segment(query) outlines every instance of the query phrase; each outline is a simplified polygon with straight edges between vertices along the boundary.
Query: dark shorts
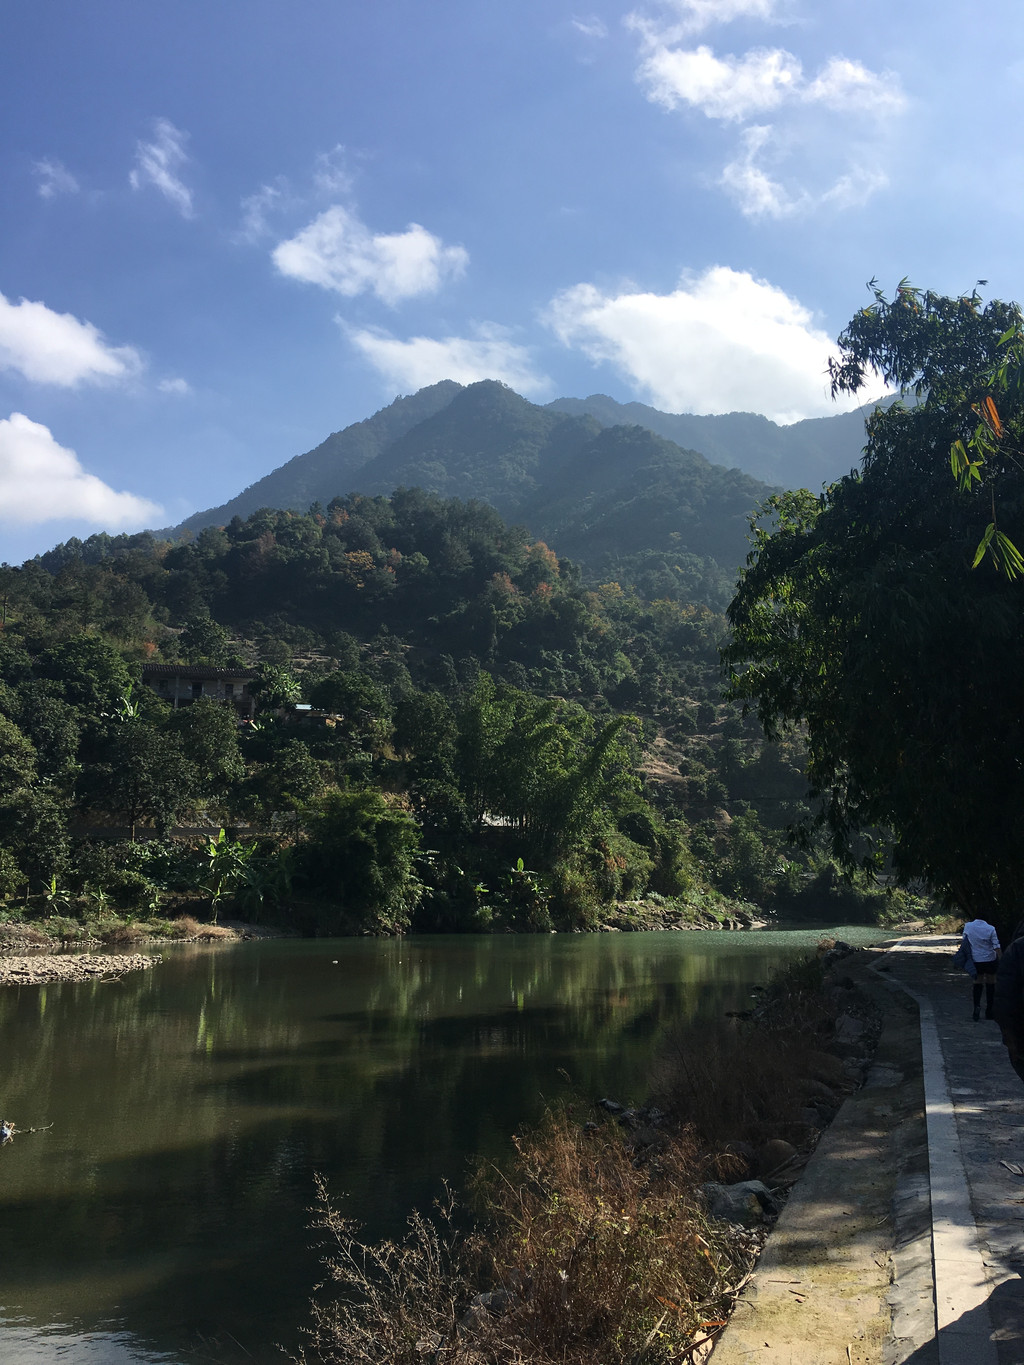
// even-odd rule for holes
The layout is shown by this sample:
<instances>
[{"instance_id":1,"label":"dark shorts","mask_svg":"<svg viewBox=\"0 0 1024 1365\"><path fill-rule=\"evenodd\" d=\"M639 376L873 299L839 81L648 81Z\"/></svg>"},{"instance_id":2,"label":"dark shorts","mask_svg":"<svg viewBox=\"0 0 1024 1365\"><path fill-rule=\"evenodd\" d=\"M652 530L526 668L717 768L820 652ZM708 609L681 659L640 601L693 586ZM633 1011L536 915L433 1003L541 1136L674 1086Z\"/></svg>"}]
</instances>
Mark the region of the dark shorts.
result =
<instances>
[{"instance_id":1,"label":"dark shorts","mask_svg":"<svg viewBox=\"0 0 1024 1365\"><path fill-rule=\"evenodd\" d=\"M997 965L997 960L993 959L983 962L979 961L975 958L975 965L977 973L976 979L978 983L987 984L994 983Z\"/></svg>"}]
</instances>

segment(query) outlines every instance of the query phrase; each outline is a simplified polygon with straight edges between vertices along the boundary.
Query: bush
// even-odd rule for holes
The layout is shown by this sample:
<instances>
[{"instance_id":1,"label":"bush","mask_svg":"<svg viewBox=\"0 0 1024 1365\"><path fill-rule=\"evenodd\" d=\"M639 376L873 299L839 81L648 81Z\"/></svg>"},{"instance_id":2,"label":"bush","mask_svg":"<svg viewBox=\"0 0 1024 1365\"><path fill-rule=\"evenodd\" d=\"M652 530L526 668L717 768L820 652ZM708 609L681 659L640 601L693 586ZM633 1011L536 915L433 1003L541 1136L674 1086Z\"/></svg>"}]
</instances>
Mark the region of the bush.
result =
<instances>
[{"instance_id":1,"label":"bush","mask_svg":"<svg viewBox=\"0 0 1024 1365\"><path fill-rule=\"evenodd\" d=\"M449 1197L433 1221L413 1213L405 1240L368 1246L359 1241L356 1226L334 1210L322 1181L318 1181L319 1227L328 1233L327 1270L339 1296L313 1302L312 1358L328 1365L422 1365L423 1359L444 1359L454 1365L633 1365L660 1365L687 1358L688 1348L709 1340L732 1304L734 1286L750 1265L751 1242L709 1222L699 1206L698 1186L704 1174L694 1144L684 1135L642 1162L622 1130L611 1124L587 1131L565 1111L550 1113L534 1134L517 1139L510 1169L484 1168L475 1184L486 1225L465 1237L453 1231L458 1214Z\"/></svg>"},{"instance_id":2,"label":"bush","mask_svg":"<svg viewBox=\"0 0 1024 1365\"><path fill-rule=\"evenodd\" d=\"M424 890L414 868L420 841L418 828L407 812L392 804L375 788L331 792L307 812L308 840L295 850L296 872L315 895L338 903L342 913L355 917L365 931L385 934L405 931Z\"/></svg>"}]
</instances>

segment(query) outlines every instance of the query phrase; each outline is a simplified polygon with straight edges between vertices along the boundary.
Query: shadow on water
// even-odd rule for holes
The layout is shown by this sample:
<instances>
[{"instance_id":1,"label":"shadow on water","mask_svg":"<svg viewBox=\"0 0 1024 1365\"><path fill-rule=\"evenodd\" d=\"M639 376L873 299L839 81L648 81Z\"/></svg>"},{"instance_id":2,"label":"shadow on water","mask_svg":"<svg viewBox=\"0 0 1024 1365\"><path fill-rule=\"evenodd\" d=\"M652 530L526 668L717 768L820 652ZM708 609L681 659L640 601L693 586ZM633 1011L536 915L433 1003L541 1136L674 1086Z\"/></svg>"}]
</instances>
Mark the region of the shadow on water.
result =
<instances>
[{"instance_id":1,"label":"shadow on water","mask_svg":"<svg viewBox=\"0 0 1024 1365\"><path fill-rule=\"evenodd\" d=\"M471 1157L500 1158L512 1131L536 1119L546 1103L570 1095L567 1072L588 1103L600 1093L639 1100L657 1035L666 1024L739 1007L790 946L684 939L681 934L557 940L529 938L247 944L230 953L169 953L161 967L111 986L90 983L0 992L0 1044L5 1060L0 1109L21 1126L54 1123L52 1131L21 1137L0 1151L0 1206L5 1252L0 1264L0 1359L9 1365L54 1359L45 1324L62 1323L88 1337L61 1337L64 1365L116 1365L158 1357L170 1362L280 1360L275 1341L294 1349L319 1264L308 1227L313 1173L320 1170L370 1237L399 1234L411 1207L429 1208L446 1176L459 1185Z\"/></svg>"}]
</instances>

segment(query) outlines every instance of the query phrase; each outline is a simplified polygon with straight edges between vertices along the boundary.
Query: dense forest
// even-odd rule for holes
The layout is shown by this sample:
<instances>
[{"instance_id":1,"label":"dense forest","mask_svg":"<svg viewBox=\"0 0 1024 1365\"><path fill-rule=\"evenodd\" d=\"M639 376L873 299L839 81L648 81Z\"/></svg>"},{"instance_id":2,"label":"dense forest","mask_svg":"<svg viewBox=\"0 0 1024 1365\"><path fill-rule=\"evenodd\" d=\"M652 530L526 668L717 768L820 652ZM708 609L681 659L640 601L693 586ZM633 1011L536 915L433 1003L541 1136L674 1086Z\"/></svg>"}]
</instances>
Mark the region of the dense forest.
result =
<instances>
[{"instance_id":1,"label":"dense forest","mask_svg":"<svg viewBox=\"0 0 1024 1365\"><path fill-rule=\"evenodd\" d=\"M726 623L712 609L660 590L659 574L675 583L670 565L647 562L632 580L585 581L579 568L486 505L403 488L390 496L337 498L304 514L265 509L174 543L145 534L73 541L0 576L0 887L9 914L43 911L73 934L76 916L232 910L309 932L637 927L666 920L732 921L757 907L827 913L830 902L851 909L831 863L819 849L790 847L785 827L805 809L802 740L768 744L754 719L722 702L719 654ZM142 678L176 664L198 678L242 678L256 714L208 695L200 680L186 704L172 705Z\"/></svg>"}]
</instances>

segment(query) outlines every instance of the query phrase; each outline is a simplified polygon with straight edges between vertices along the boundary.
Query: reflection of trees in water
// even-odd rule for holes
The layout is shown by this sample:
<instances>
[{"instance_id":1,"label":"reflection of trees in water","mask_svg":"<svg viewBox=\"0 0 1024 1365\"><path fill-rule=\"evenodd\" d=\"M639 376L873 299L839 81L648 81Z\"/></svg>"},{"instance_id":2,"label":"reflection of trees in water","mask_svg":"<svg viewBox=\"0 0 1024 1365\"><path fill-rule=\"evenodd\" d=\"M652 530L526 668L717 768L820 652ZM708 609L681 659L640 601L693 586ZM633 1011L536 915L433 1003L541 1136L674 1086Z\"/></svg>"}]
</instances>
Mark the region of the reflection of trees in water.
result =
<instances>
[{"instance_id":1,"label":"reflection of trees in water","mask_svg":"<svg viewBox=\"0 0 1024 1365\"><path fill-rule=\"evenodd\" d=\"M225 1325L247 1344L278 1340L301 1318L315 1267L306 1229L312 1170L322 1169L373 1234L398 1231L411 1204L428 1207L444 1174L460 1185L472 1154L502 1155L512 1130L537 1116L545 1101L565 1093L564 1068L582 1090L642 1097L652 1042L662 1023L736 1005L773 956L687 952L662 935L658 940L461 938L379 943L248 945L240 950L173 952L157 970L103 985L92 982L0 992L0 1044L8 1061L0 1107L20 1124L55 1122L54 1130L18 1145L16 1163L6 1160L0 1194L8 1248L0 1298L33 1304L49 1314L56 1277L62 1303L88 1321L119 1303L129 1326L166 1345L182 1317Z\"/></svg>"}]
</instances>

